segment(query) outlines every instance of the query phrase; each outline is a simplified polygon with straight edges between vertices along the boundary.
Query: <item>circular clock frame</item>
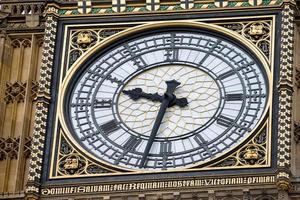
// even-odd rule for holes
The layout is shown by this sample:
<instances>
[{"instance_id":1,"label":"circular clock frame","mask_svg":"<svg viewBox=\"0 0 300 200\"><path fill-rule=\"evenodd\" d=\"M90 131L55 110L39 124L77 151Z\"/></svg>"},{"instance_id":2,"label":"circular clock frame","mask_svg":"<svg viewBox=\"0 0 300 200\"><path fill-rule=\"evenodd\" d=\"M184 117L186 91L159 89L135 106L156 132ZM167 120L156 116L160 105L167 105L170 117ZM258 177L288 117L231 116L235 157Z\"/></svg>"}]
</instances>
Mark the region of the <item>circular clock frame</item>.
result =
<instances>
[{"instance_id":1,"label":"circular clock frame","mask_svg":"<svg viewBox=\"0 0 300 200\"><path fill-rule=\"evenodd\" d=\"M259 49L246 39L234 32L219 26L197 22L162 22L160 23L151 23L130 28L105 39L90 49L78 60L73 65L73 66L69 69L61 86L59 94L58 108L59 118L63 130L66 134L68 140L80 151L91 159L100 163L104 166L116 171L124 171L137 172L141 171L146 172L154 172L152 171L162 172L161 170L150 169L132 169L111 164L100 159L96 156L82 147L74 137L66 119L65 110L66 98L66 94L74 77L78 76L78 71L82 71L82 66L89 66L95 59L93 60L94 55L98 54L102 51L113 46L116 42L128 37L133 37L134 35L148 33L150 31L158 29L162 27L166 29L171 28L194 29L198 29L205 32L211 32L229 38L230 42L235 42L241 48L245 48L249 54L257 60L264 68L266 80L268 86L266 104L264 111L256 125L252 130L250 134L240 142L216 157L204 162L199 162L188 166L188 167L165 169L163 172L168 171L182 171L182 169L191 169L193 168L198 169L214 162L215 160L220 159L234 151L246 141L253 137L253 136L266 117L270 106L272 86L269 65L264 55L260 51Z\"/></svg>"}]
</instances>

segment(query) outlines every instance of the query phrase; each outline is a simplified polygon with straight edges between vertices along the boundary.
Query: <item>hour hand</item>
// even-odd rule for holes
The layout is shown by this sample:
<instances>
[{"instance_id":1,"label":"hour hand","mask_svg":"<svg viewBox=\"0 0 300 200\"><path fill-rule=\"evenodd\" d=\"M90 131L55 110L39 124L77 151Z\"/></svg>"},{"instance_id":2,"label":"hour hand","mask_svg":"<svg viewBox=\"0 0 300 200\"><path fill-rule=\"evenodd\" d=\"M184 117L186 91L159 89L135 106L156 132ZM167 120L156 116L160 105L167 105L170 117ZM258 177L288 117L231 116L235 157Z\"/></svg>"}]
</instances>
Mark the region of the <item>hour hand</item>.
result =
<instances>
[{"instance_id":1,"label":"hour hand","mask_svg":"<svg viewBox=\"0 0 300 200\"><path fill-rule=\"evenodd\" d=\"M131 99L135 101L141 98L149 99L150 100L156 102L154 101L161 102L162 102L163 98L163 96L162 96L157 93L148 93L142 92L144 91L140 88L134 88L136 89L128 90L123 90L123 93L129 96Z\"/></svg>"}]
</instances>

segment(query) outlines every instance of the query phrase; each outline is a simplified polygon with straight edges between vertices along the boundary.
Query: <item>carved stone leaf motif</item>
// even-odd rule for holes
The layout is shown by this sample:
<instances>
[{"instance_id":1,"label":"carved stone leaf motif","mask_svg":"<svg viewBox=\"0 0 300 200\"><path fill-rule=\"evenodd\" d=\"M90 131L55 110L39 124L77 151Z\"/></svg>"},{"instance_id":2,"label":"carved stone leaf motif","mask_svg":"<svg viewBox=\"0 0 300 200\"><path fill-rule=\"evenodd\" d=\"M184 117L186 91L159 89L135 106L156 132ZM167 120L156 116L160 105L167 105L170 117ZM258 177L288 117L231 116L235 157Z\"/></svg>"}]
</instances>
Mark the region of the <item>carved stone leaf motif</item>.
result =
<instances>
[{"instance_id":1,"label":"carved stone leaf motif","mask_svg":"<svg viewBox=\"0 0 300 200\"><path fill-rule=\"evenodd\" d=\"M99 165L93 162L86 158L78 152L69 144L65 138L61 134L61 141L59 150L58 167L57 172L58 176L75 175L87 175L96 174L107 173L110 172Z\"/></svg>"},{"instance_id":2,"label":"carved stone leaf motif","mask_svg":"<svg viewBox=\"0 0 300 200\"><path fill-rule=\"evenodd\" d=\"M247 144L239 150L228 157L224 160L210 167L223 167L242 166L261 165L265 165L267 161L266 159L267 157L267 135L266 126L265 128L261 130L261 132L257 135Z\"/></svg>"}]
</instances>

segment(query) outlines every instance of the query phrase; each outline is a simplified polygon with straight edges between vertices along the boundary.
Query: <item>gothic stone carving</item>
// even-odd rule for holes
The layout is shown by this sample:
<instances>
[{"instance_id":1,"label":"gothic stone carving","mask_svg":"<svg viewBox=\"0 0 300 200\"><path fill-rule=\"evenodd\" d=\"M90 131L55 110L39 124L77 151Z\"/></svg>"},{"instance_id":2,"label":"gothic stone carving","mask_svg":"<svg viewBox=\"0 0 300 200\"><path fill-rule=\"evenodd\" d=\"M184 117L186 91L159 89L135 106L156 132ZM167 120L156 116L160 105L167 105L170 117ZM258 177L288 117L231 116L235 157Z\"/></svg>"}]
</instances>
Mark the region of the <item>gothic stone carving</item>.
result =
<instances>
[{"instance_id":1,"label":"gothic stone carving","mask_svg":"<svg viewBox=\"0 0 300 200\"><path fill-rule=\"evenodd\" d=\"M300 123L295 122L294 125L294 139L296 143L299 143L300 139Z\"/></svg>"},{"instance_id":2,"label":"gothic stone carving","mask_svg":"<svg viewBox=\"0 0 300 200\"><path fill-rule=\"evenodd\" d=\"M19 148L20 142L20 138L11 138L13 137L6 138L2 138L1 136L0 141L0 160L4 160L9 158L12 159L17 159L18 155ZM31 150L31 137L25 137L24 148L24 154L26 158L28 158L30 154Z\"/></svg>"},{"instance_id":3,"label":"gothic stone carving","mask_svg":"<svg viewBox=\"0 0 300 200\"><path fill-rule=\"evenodd\" d=\"M279 86L278 84L279 101L278 132L278 149L277 158L278 156L277 164L278 168L277 175L277 185L280 190L289 190L289 185L290 177L289 175L291 163L291 137L292 127L293 123L291 109L292 111L293 99L293 52L294 46L293 42L294 34L294 14L295 12L293 6L290 4L285 4L282 11L281 34L280 71Z\"/></svg>"},{"instance_id":4,"label":"gothic stone carving","mask_svg":"<svg viewBox=\"0 0 300 200\"><path fill-rule=\"evenodd\" d=\"M296 69L295 78L295 84L298 89L300 88L300 70L298 69Z\"/></svg>"},{"instance_id":5,"label":"gothic stone carving","mask_svg":"<svg viewBox=\"0 0 300 200\"><path fill-rule=\"evenodd\" d=\"M6 86L5 95L4 99L7 104L15 102L23 102L25 97L25 95L26 83L23 83L19 81L17 81L13 83L6 83Z\"/></svg>"}]
</instances>

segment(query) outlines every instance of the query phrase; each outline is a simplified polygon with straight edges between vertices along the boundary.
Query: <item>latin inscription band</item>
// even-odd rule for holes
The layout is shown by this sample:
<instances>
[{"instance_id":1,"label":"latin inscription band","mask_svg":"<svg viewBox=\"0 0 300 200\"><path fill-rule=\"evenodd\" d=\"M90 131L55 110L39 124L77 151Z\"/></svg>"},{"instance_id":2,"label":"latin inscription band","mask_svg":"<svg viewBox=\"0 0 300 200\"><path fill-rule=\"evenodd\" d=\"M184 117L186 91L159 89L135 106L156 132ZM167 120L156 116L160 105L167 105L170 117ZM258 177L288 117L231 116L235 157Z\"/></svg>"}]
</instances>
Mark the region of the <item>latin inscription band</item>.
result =
<instances>
[{"instance_id":1,"label":"latin inscription band","mask_svg":"<svg viewBox=\"0 0 300 200\"><path fill-rule=\"evenodd\" d=\"M275 176L256 176L252 177L245 177L223 178L216 178L200 179L182 180L164 181L142 182L125 183L113 184L105 184L78 186L61 187L43 188L41 194L46 196L51 195L76 194L89 193L109 192L120 191L118 192L132 191L151 190L167 188L167 189L178 188L208 187L212 186L233 185L242 185L240 184L248 185L260 183L266 183L266 184L275 182Z\"/></svg>"}]
</instances>

